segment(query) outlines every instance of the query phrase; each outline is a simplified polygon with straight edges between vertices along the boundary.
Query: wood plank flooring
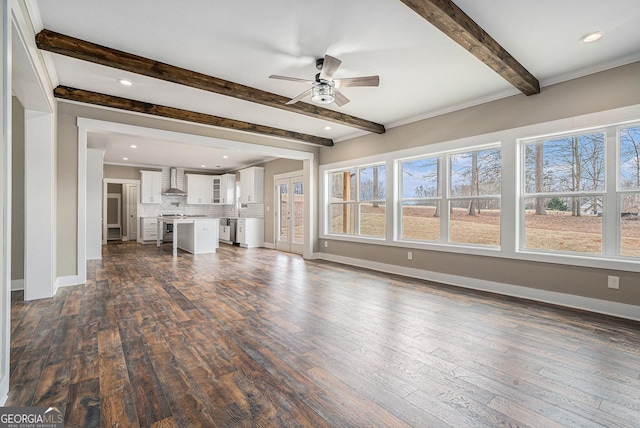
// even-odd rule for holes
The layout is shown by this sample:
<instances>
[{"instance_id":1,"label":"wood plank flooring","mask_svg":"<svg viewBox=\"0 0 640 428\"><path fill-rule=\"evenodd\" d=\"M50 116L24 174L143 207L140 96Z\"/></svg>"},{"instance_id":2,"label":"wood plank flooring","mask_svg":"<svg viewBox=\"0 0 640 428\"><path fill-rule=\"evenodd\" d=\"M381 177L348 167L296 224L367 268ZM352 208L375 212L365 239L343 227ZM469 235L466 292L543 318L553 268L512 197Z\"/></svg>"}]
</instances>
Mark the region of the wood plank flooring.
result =
<instances>
[{"instance_id":1,"label":"wood plank flooring","mask_svg":"<svg viewBox=\"0 0 640 428\"><path fill-rule=\"evenodd\" d=\"M322 262L306 261L298 256L265 249L245 249L223 245L216 254L195 256L183 252L173 259L170 246L107 245L103 260L89 262L87 285L61 288L54 298L24 303L19 292L13 294L9 406L64 406L67 427L289 427L447 427L529 426L534 427L640 427L640 324L612 318Z\"/></svg>"}]
</instances>

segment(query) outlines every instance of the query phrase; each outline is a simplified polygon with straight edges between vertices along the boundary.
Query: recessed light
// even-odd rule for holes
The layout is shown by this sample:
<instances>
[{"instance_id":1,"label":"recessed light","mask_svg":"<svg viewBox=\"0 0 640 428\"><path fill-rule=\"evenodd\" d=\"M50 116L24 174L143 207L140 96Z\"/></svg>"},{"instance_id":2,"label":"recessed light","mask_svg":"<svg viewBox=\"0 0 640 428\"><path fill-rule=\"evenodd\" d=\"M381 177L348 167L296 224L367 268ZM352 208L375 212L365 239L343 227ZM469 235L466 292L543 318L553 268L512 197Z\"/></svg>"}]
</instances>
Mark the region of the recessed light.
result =
<instances>
[{"instance_id":1,"label":"recessed light","mask_svg":"<svg viewBox=\"0 0 640 428\"><path fill-rule=\"evenodd\" d=\"M201 168L205 168L207 166L203 164L202 163Z\"/></svg>"},{"instance_id":2,"label":"recessed light","mask_svg":"<svg viewBox=\"0 0 640 428\"><path fill-rule=\"evenodd\" d=\"M603 37L603 33L601 32L593 32L583 36L580 40L581 42L586 43L591 43L596 41Z\"/></svg>"},{"instance_id":3,"label":"recessed light","mask_svg":"<svg viewBox=\"0 0 640 428\"><path fill-rule=\"evenodd\" d=\"M130 147L134 149L137 148L137 145L131 145Z\"/></svg>"},{"instance_id":4,"label":"recessed light","mask_svg":"<svg viewBox=\"0 0 640 428\"><path fill-rule=\"evenodd\" d=\"M128 157L123 157L122 159L125 161L129 160L128 159Z\"/></svg>"},{"instance_id":5,"label":"recessed light","mask_svg":"<svg viewBox=\"0 0 640 428\"><path fill-rule=\"evenodd\" d=\"M123 85L126 86L132 86L132 82L128 80L124 79L119 79L118 82Z\"/></svg>"},{"instance_id":6,"label":"recessed light","mask_svg":"<svg viewBox=\"0 0 640 428\"><path fill-rule=\"evenodd\" d=\"M225 155L224 154L223 159L228 159L228 157L229 156Z\"/></svg>"},{"instance_id":7,"label":"recessed light","mask_svg":"<svg viewBox=\"0 0 640 428\"><path fill-rule=\"evenodd\" d=\"M325 125L324 130L328 130L327 131L332 129L332 127L330 126L326 126Z\"/></svg>"}]
</instances>

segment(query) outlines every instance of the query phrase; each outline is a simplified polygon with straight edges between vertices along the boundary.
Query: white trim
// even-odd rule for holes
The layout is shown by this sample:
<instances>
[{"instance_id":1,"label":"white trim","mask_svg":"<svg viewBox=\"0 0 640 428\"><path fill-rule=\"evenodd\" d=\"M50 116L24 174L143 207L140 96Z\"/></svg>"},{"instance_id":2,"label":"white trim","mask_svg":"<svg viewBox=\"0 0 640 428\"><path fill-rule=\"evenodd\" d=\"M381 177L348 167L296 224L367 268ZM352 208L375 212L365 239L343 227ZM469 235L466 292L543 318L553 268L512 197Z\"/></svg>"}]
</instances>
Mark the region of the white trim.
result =
<instances>
[{"instance_id":1,"label":"white trim","mask_svg":"<svg viewBox=\"0 0 640 428\"><path fill-rule=\"evenodd\" d=\"M213 137L198 135L145 127L78 117L77 122L78 127L93 131L101 131L125 134L147 138L178 142L185 144L196 145L203 145L216 148L221 148L239 151L249 151L261 155L300 160L309 159L313 159L314 155L312 152L308 152L271 146L229 140Z\"/></svg>"},{"instance_id":2,"label":"white trim","mask_svg":"<svg viewBox=\"0 0 640 428\"><path fill-rule=\"evenodd\" d=\"M80 126L78 128L78 154L77 163L78 169L77 220L77 279L82 283L86 283L86 208L87 174L87 129Z\"/></svg>"},{"instance_id":3,"label":"white trim","mask_svg":"<svg viewBox=\"0 0 640 428\"><path fill-rule=\"evenodd\" d=\"M0 396L0 407L4 406L8 398L8 394L7 394Z\"/></svg>"},{"instance_id":4,"label":"white trim","mask_svg":"<svg viewBox=\"0 0 640 428\"><path fill-rule=\"evenodd\" d=\"M11 283L11 291L17 291L24 290L24 279L18 279L16 280L12 280Z\"/></svg>"},{"instance_id":5,"label":"white trim","mask_svg":"<svg viewBox=\"0 0 640 428\"><path fill-rule=\"evenodd\" d=\"M59 287L63 287L79 285L84 283L86 281L80 281L78 275L70 275L68 276L58 277L55 282L55 286L56 292Z\"/></svg>"},{"instance_id":6,"label":"white trim","mask_svg":"<svg viewBox=\"0 0 640 428\"><path fill-rule=\"evenodd\" d=\"M11 289L11 214L12 208L11 183L12 173L11 169L12 123L12 23L10 15L13 2L3 1L0 12L0 25L2 48L2 64L0 70L0 76L2 80L0 94L0 100L2 120L2 147L0 151L2 166L1 176L2 187L0 191L2 195L2 225L3 238L2 249L2 258L0 264L0 292L2 292L2 307L0 311L0 326L2 330L0 348L0 374L0 393L2 397L3 405L9 392L10 366L10 353L11 319L10 315Z\"/></svg>"},{"instance_id":7,"label":"white trim","mask_svg":"<svg viewBox=\"0 0 640 428\"><path fill-rule=\"evenodd\" d=\"M489 292L497 294L532 300L550 304L633 320L640 321L640 306L626 304L585 297L555 292L484 280L440 273L359 259L324 253L316 253L316 258L357 267L365 268L377 271L425 280L453 286Z\"/></svg>"}]
</instances>

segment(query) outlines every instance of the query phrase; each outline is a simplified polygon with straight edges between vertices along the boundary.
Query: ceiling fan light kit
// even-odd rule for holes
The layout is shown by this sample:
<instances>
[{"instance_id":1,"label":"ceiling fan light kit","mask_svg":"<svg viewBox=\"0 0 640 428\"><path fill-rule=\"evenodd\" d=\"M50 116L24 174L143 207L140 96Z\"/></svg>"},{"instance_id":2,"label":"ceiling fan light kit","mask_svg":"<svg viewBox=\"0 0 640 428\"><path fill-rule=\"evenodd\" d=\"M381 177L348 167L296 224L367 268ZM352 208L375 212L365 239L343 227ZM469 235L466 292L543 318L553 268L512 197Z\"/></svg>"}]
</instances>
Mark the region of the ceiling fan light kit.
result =
<instances>
[{"instance_id":1,"label":"ceiling fan light kit","mask_svg":"<svg viewBox=\"0 0 640 428\"><path fill-rule=\"evenodd\" d=\"M319 104L329 104L335 101L335 91L333 86L327 83L320 83L312 88L312 94L311 98L312 102Z\"/></svg>"}]
</instances>

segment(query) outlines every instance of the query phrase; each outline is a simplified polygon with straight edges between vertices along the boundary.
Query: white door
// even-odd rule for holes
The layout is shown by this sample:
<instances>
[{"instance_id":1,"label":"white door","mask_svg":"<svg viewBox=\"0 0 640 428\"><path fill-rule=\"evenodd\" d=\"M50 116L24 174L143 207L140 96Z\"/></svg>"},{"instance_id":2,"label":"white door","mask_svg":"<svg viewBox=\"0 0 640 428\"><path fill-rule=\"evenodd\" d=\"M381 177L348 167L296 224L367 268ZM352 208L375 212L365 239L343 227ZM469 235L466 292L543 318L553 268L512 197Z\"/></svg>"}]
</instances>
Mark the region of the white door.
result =
<instances>
[{"instance_id":1,"label":"white door","mask_svg":"<svg viewBox=\"0 0 640 428\"><path fill-rule=\"evenodd\" d=\"M284 251L302 254L304 239L304 188L302 175L290 178L285 178L276 180L276 249Z\"/></svg>"},{"instance_id":2,"label":"white door","mask_svg":"<svg viewBox=\"0 0 640 428\"><path fill-rule=\"evenodd\" d=\"M127 191L127 218L128 216L127 232L128 240L137 240L138 219L137 218L138 190L137 185L126 185Z\"/></svg>"}]
</instances>

